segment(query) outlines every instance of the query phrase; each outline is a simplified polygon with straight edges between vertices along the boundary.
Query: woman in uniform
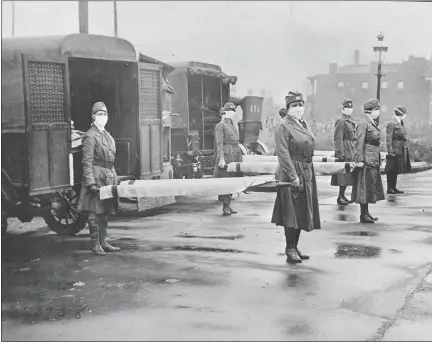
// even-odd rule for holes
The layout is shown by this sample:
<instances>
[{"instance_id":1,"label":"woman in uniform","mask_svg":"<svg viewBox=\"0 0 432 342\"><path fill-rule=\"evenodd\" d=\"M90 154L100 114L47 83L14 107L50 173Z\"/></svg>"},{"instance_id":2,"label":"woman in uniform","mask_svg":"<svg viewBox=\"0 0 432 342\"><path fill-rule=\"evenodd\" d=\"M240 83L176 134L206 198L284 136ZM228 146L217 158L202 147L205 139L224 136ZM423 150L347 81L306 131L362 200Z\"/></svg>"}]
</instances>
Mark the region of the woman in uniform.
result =
<instances>
[{"instance_id":1,"label":"woman in uniform","mask_svg":"<svg viewBox=\"0 0 432 342\"><path fill-rule=\"evenodd\" d=\"M90 233L91 244L91 248L93 252L99 255L105 255L105 251L112 252L120 249L109 244L106 242L107 233L108 215L110 214L113 204L113 199L100 200L99 195L99 190L100 186L117 185L117 176L114 167L114 162L116 151L115 141L112 137L105 129L108 118L107 108L103 102L96 102L92 108L92 118L93 122L90 128L84 136L82 141L83 157L82 161L83 167L83 178L79 206L79 210L87 214Z\"/></svg>"},{"instance_id":2,"label":"woman in uniform","mask_svg":"<svg viewBox=\"0 0 432 342\"><path fill-rule=\"evenodd\" d=\"M400 194L404 192L396 188L397 180L397 175L401 173L408 173L411 169L411 165L407 142L407 132L404 125L404 121L406 117L407 109L403 106L395 107L393 119L386 127L386 141L388 154L387 155L387 160L385 168L387 175L387 194Z\"/></svg>"},{"instance_id":3,"label":"woman in uniform","mask_svg":"<svg viewBox=\"0 0 432 342\"><path fill-rule=\"evenodd\" d=\"M371 99L363 107L364 113L364 117L357 127L356 132L356 140L354 160L356 163L353 172L354 174L352 196L352 201L360 204L361 210L360 221L363 223L374 223L378 218L372 216L369 212L368 204L377 202L385 199L382 181L381 177L380 166L382 162L379 149L380 143L380 130L377 123L380 113L380 105L378 99Z\"/></svg>"},{"instance_id":4,"label":"woman in uniform","mask_svg":"<svg viewBox=\"0 0 432 342\"><path fill-rule=\"evenodd\" d=\"M287 112L281 110L279 113L284 116L282 122L275 131L276 155L278 156L279 166L276 172L276 180L290 184L286 186L277 187L277 194L271 222L284 227L286 242L285 252L289 263L299 263L310 258L298 248L301 230L310 231L321 228L318 201L316 179L312 161L315 145L315 140L314 136L303 119L304 109L304 103L302 94L290 92L285 98Z\"/></svg>"},{"instance_id":5,"label":"woman in uniform","mask_svg":"<svg viewBox=\"0 0 432 342\"><path fill-rule=\"evenodd\" d=\"M238 172L227 172L227 164L233 162L242 162L242 154L239 145L239 135L238 130L235 126L233 121L235 114L235 105L228 101L220 111L221 120L215 127L215 154L214 178L237 177L242 177L244 173ZM231 206L231 194L225 194L223 195L219 195L218 199L223 203L222 210L225 216L238 213Z\"/></svg>"},{"instance_id":6,"label":"woman in uniform","mask_svg":"<svg viewBox=\"0 0 432 342\"><path fill-rule=\"evenodd\" d=\"M345 99L342 104L341 117L336 121L334 134L335 156L338 162L351 162L353 161L355 146L355 123L351 120L351 116L353 109L353 104L351 100ZM351 202L345 197L345 193L347 186L352 186L353 182L351 173L340 173L331 176L331 186L339 186L339 194L336 202L340 205L347 205Z\"/></svg>"}]
</instances>

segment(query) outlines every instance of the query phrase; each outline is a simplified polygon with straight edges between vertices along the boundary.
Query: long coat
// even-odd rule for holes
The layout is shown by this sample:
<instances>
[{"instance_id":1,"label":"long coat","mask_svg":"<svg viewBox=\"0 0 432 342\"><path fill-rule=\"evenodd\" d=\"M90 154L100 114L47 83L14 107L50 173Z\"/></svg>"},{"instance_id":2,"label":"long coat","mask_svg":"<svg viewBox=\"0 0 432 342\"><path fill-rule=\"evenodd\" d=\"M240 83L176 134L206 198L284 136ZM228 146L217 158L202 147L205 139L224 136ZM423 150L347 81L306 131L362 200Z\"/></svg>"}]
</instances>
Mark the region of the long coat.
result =
<instances>
[{"instance_id":1,"label":"long coat","mask_svg":"<svg viewBox=\"0 0 432 342\"><path fill-rule=\"evenodd\" d=\"M334 134L335 156L337 158L344 158L346 162L350 162L354 159L356 135L355 134L355 124L350 117L342 114L342 116L336 121ZM338 186L351 186L353 183L352 175L349 173L341 173L339 174L332 175L331 180L331 185Z\"/></svg>"},{"instance_id":2,"label":"long coat","mask_svg":"<svg viewBox=\"0 0 432 342\"><path fill-rule=\"evenodd\" d=\"M411 165L409 153L407 143L407 132L404 125L402 121L399 123L394 117L392 122L388 123L386 130L386 141L387 149L388 153L392 153L396 156L387 158L385 170L387 172L406 173L411 170Z\"/></svg>"},{"instance_id":3,"label":"long coat","mask_svg":"<svg viewBox=\"0 0 432 342\"><path fill-rule=\"evenodd\" d=\"M287 117L284 122L276 127L275 133L276 153L279 161L279 165L276 175L276 179L284 182L288 182L294 180L298 176L300 180L300 186L296 187L286 186L278 188L271 222L281 226L308 231L321 228L316 180L312 159L315 148L315 139L313 134L308 128L304 128L301 124L290 116Z\"/></svg>"},{"instance_id":4,"label":"long coat","mask_svg":"<svg viewBox=\"0 0 432 342\"><path fill-rule=\"evenodd\" d=\"M226 168L222 168L218 167L220 160L224 159L226 164L233 162L242 162L242 153L239 144L239 133L231 119L222 119L215 127L215 159L214 172L213 176L216 178L233 177L240 177L244 174L240 172L227 172Z\"/></svg>"},{"instance_id":5,"label":"long coat","mask_svg":"<svg viewBox=\"0 0 432 342\"><path fill-rule=\"evenodd\" d=\"M363 119L356 128L356 140L354 162L362 162L365 164L360 168L355 168L353 178L354 181L351 200L359 204L375 203L385 198L380 169L381 159L379 148L380 144L380 130L376 123L369 116L365 115Z\"/></svg>"},{"instance_id":6,"label":"long coat","mask_svg":"<svg viewBox=\"0 0 432 342\"><path fill-rule=\"evenodd\" d=\"M99 194L95 194L89 191L89 186L94 185L98 187L117 184L117 175L114 168L114 163L116 151L115 141L112 137L106 130L101 131L93 124L83 137L83 156L82 160L83 168L83 175L79 206L79 210L99 214L109 214L113 204L113 199L104 200L100 200Z\"/></svg>"}]
</instances>

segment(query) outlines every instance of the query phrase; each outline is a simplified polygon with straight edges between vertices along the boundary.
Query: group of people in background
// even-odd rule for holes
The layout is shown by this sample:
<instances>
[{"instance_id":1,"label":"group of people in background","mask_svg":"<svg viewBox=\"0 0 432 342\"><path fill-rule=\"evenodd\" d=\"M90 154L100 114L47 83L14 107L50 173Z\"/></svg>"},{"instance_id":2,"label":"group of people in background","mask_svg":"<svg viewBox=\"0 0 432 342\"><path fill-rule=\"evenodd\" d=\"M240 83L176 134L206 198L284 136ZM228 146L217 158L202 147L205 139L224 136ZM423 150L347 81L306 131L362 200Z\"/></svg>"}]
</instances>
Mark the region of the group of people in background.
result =
<instances>
[{"instance_id":1,"label":"group of people in background","mask_svg":"<svg viewBox=\"0 0 432 342\"><path fill-rule=\"evenodd\" d=\"M285 97L286 107L278 111L283 122L275 128L276 154L280 165L275 178L290 186L277 187L277 194L271 222L283 227L285 232L287 263L299 263L310 258L298 248L299 239L301 230L310 231L321 228L315 173L312 160L315 149L315 139L311 130L303 119L304 111L304 102L302 94L291 92ZM380 104L377 99L371 99L363 105L363 116L357 126L351 117L354 108L352 100L345 99L341 106L341 115L335 124L334 140L336 161L356 163L352 172L333 175L331 179L331 185L340 187L336 203L344 206L354 202L360 205L360 223L373 223L379 219L369 213L369 204L384 200L385 196L381 175L381 166L383 162L380 151L381 133L379 126ZM407 142L407 132L404 125L407 109L403 106L397 106L394 110L394 115L386 130L387 153L385 171L387 175L387 194L403 194L396 186L398 174L408 172L411 168ZM352 186L351 200L344 196L347 186Z\"/></svg>"}]
</instances>

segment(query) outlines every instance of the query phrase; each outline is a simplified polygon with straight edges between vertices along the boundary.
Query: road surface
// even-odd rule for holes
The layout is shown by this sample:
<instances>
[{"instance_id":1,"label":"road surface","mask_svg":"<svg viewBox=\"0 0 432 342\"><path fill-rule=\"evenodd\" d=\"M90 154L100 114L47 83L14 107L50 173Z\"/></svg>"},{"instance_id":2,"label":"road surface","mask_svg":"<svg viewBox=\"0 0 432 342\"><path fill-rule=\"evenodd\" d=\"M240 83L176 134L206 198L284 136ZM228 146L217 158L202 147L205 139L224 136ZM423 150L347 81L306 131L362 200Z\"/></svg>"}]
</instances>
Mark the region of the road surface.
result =
<instances>
[{"instance_id":1,"label":"road surface","mask_svg":"<svg viewBox=\"0 0 432 342\"><path fill-rule=\"evenodd\" d=\"M336 203L337 188L329 186L330 177L318 177L322 230L302 234L299 246L311 255L311 259L298 265L285 264L283 229L269 224L275 195L256 193L241 196L232 204L241 213L228 217L221 216L220 204L213 198L182 198L175 204L140 217L117 217L111 220L109 231L112 242L122 248L122 252L101 257L93 255L89 250L88 230L74 238L65 238L51 233L36 220L32 227L23 224L12 227L10 235L2 240L2 331L4 340L298 340L432 340L432 171L398 177L398 186L406 192L402 195L388 195L385 201L370 206L371 213L380 219L375 225L359 224L359 206L339 207Z\"/></svg>"}]
</instances>

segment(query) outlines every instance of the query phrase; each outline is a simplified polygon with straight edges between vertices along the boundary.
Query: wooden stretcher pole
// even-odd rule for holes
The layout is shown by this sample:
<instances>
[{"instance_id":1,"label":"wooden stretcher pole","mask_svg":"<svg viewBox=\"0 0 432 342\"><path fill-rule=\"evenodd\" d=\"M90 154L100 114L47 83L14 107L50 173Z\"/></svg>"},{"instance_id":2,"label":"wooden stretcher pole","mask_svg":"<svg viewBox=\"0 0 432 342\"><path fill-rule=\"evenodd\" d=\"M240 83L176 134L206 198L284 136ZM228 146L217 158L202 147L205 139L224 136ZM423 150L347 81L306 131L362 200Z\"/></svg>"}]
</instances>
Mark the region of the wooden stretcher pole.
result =
<instances>
[{"instance_id":1,"label":"wooden stretcher pole","mask_svg":"<svg viewBox=\"0 0 432 342\"><path fill-rule=\"evenodd\" d=\"M86 34L90 33L89 32L88 27L88 1L84 0L79 0L79 33Z\"/></svg>"}]
</instances>

